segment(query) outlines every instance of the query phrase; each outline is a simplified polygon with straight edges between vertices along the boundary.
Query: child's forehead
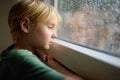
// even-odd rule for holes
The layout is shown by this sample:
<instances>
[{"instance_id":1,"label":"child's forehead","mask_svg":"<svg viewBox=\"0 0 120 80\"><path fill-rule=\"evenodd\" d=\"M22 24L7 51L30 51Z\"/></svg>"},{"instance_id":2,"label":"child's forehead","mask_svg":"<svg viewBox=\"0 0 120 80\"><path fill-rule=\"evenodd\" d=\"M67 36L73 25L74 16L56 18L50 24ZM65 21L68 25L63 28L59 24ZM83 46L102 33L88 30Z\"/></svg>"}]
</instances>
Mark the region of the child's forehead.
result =
<instances>
[{"instance_id":1,"label":"child's forehead","mask_svg":"<svg viewBox=\"0 0 120 80\"><path fill-rule=\"evenodd\" d=\"M57 24L58 19L57 18L56 14L52 14L47 18L49 19L45 20L46 23L51 24Z\"/></svg>"}]
</instances>

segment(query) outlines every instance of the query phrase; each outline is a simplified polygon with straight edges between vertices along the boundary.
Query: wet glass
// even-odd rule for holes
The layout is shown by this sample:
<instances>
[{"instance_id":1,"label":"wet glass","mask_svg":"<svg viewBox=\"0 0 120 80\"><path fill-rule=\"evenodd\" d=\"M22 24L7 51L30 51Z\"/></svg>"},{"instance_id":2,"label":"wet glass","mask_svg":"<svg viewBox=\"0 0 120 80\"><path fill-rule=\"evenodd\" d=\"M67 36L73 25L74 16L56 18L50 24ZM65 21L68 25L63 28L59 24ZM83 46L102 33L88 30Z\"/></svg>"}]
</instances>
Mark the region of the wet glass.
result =
<instances>
[{"instance_id":1,"label":"wet glass","mask_svg":"<svg viewBox=\"0 0 120 80\"><path fill-rule=\"evenodd\" d=\"M108 53L113 54L120 56L120 0L54 0L57 1L57 8L58 12L62 15L63 20L62 27L59 27L58 32L58 36L59 38L76 44L81 45L97 50L103 51Z\"/></svg>"}]
</instances>

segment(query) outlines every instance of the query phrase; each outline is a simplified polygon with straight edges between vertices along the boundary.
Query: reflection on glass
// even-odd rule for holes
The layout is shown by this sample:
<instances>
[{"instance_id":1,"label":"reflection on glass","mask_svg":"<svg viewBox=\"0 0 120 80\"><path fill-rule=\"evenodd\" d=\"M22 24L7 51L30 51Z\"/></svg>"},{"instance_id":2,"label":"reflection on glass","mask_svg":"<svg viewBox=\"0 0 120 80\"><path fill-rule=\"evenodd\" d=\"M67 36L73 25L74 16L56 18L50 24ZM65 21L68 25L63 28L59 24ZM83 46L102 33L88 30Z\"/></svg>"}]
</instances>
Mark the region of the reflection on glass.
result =
<instances>
[{"instance_id":1,"label":"reflection on glass","mask_svg":"<svg viewBox=\"0 0 120 80\"><path fill-rule=\"evenodd\" d=\"M65 40L73 42L79 44L89 47L105 51L119 55L120 55L120 0L57 0L58 6L57 8L60 13L61 14L63 18L63 22L62 27L61 26L58 30L58 34L59 38Z\"/></svg>"}]
</instances>

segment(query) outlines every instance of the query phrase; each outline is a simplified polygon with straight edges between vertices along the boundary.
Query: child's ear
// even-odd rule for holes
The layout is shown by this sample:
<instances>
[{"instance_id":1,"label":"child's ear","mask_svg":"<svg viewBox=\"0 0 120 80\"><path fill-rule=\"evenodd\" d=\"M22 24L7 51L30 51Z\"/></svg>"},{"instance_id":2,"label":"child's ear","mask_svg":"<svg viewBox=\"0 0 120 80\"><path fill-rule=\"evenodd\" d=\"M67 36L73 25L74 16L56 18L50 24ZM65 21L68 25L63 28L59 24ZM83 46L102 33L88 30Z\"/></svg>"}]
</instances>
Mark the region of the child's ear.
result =
<instances>
[{"instance_id":1,"label":"child's ear","mask_svg":"<svg viewBox=\"0 0 120 80\"><path fill-rule=\"evenodd\" d=\"M21 19L20 22L20 27L21 31L25 32L26 33L30 32L29 31L30 25L29 26L30 22L30 21L28 17L25 17Z\"/></svg>"}]
</instances>

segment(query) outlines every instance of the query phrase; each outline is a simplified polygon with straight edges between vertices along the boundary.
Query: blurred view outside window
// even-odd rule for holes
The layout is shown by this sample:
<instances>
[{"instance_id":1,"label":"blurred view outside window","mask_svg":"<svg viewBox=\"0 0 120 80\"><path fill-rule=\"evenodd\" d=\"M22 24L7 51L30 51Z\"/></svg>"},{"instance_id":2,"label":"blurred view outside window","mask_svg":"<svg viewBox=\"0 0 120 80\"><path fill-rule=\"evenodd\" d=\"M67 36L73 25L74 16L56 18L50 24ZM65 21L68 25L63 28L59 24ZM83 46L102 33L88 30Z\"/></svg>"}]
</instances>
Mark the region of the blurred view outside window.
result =
<instances>
[{"instance_id":1,"label":"blurred view outside window","mask_svg":"<svg viewBox=\"0 0 120 80\"><path fill-rule=\"evenodd\" d=\"M59 39L65 40L76 44L86 46L90 48L95 48L93 49L104 51L111 54L111 53L120 56L120 0L55 0L53 1L57 1L57 7L56 7L58 11L62 16L63 20L61 27L59 27L58 31L58 35Z\"/></svg>"}]
</instances>

